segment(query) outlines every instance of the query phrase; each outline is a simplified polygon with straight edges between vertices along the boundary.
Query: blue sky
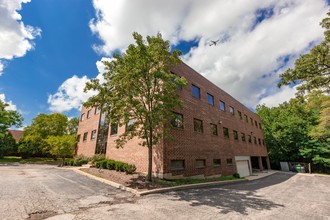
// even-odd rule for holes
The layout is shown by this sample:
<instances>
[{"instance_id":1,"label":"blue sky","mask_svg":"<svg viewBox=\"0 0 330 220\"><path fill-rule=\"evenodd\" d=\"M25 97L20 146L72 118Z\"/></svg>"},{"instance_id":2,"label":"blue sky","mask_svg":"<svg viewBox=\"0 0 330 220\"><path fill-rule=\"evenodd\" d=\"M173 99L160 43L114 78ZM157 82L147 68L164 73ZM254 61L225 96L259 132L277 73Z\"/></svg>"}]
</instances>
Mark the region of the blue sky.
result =
<instances>
[{"instance_id":1,"label":"blue sky","mask_svg":"<svg viewBox=\"0 0 330 220\"><path fill-rule=\"evenodd\" d=\"M329 2L322 0L311 1L307 0L265 1L261 2L256 0L231 2L210 0L204 1L189 0L179 1L160 1L142 0L138 1L84 0L0 0L0 72L0 98L10 104L11 108L21 112L25 120L23 125L29 125L32 119L40 113L62 112L70 117L78 116L81 104L91 94L83 94L84 83L92 78L99 77L104 68L100 61L111 58L114 52L124 51L132 41L131 32L136 31L144 35L154 35L160 31L166 39L170 40L172 47L181 49L184 54L182 58L186 63L250 108L263 103L269 106L274 106L294 96L295 87L277 88L278 75L293 64L295 59L323 39L323 31L319 24L329 10ZM218 46L209 46L211 40L220 40Z\"/></svg>"}]
</instances>

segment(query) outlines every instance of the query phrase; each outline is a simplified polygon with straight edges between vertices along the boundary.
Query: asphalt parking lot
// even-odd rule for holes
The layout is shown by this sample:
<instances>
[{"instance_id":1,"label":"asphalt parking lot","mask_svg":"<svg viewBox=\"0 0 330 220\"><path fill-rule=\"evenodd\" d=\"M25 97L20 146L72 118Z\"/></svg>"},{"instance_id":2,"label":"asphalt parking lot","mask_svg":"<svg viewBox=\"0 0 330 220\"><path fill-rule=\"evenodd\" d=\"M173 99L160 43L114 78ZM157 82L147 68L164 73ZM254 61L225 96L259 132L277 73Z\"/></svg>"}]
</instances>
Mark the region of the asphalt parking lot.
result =
<instances>
[{"instance_id":1,"label":"asphalt parking lot","mask_svg":"<svg viewBox=\"0 0 330 220\"><path fill-rule=\"evenodd\" d=\"M6 166L0 165L0 220L11 219L93 219L330 219L330 176L323 176L303 174L279 173L258 180L222 186L186 190L136 197L131 193L116 189L67 169L59 169L53 166L41 165L30 165Z\"/></svg>"}]
</instances>

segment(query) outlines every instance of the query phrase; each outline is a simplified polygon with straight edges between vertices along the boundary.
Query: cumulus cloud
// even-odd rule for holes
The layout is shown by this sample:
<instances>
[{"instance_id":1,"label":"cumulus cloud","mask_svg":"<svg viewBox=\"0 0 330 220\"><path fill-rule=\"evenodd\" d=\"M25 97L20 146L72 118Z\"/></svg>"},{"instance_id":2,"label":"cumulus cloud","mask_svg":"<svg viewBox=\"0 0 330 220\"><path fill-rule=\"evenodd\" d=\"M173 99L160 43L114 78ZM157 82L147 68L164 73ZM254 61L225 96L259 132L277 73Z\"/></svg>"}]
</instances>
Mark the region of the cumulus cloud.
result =
<instances>
[{"instance_id":1,"label":"cumulus cloud","mask_svg":"<svg viewBox=\"0 0 330 220\"><path fill-rule=\"evenodd\" d=\"M0 76L4 67L3 64L6 60L10 60L16 57L21 57L25 55L27 51L31 50L34 46L33 41L36 36L40 35L41 31L40 29L24 24L22 20L22 16L17 12L22 9L22 3L27 3L31 0L1 0L0 5L0 68Z\"/></svg>"},{"instance_id":2,"label":"cumulus cloud","mask_svg":"<svg viewBox=\"0 0 330 220\"><path fill-rule=\"evenodd\" d=\"M294 87L284 86L280 89L275 89L279 91L277 91L273 93L273 94L261 99L259 102L259 104L264 104L269 107L277 107L278 105L295 97L295 93L297 92L296 86Z\"/></svg>"},{"instance_id":3,"label":"cumulus cloud","mask_svg":"<svg viewBox=\"0 0 330 220\"><path fill-rule=\"evenodd\" d=\"M88 98L97 93L92 90L85 94L84 90L86 82L91 81L87 76L79 77L75 75L70 78L64 81L58 89L56 93L48 96L48 104L50 105L49 109L54 112L64 112L72 110L70 109L75 109L80 110L83 102L87 101ZM102 58L101 61L97 61L96 65L98 70L98 74L96 77L101 82L104 80L102 74L105 70L105 67L102 61L110 61L110 58Z\"/></svg>"},{"instance_id":4,"label":"cumulus cloud","mask_svg":"<svg viewBox=\"0 0 330 220\"><path fill-rule=\"evenodd\" d=\"M277 96L290 89L277 90L273 89L277 83L279 74L292 65L294 61L298 56L323 39L323 30L318 24L325 16L330 7L325 0L292 0L278 1L274 0L266 1L252 0L247 3L243 1L226 1L212 0L202 1L194 0L176 1L172 0L166 1L156 1L146 0L136 1L94 0L93 3L96 10L96 18L89 23L92 32L102 40L103 44L94 46L97 52L111 56L116 51L124 51L132 41L132 32L136 31L144 35L154 35L160 31L165 39L170 40L174 47L184 41L192 41L197 42L197 46L192 49L182 57L186 63L217 85L248 106L254 108L260 101L268 96ZM210 40L219 40L219 44L215 46L209 46Z\"/></svg>"},{"instance_id":5,"label":"cumulus cloud","mask_svg":"<svg viewBox=\"0 0 330 220\"><path fill-rule=\"evenodd\" d=\"M11 100L7 101L5 95L6 94L0 94L0 100L3 101L3 102L8 104L8 107L7 105L6 110L11 110L16 111L17 109L16 105L14 104L13 103Z\"/></svg>"}]
</instances>

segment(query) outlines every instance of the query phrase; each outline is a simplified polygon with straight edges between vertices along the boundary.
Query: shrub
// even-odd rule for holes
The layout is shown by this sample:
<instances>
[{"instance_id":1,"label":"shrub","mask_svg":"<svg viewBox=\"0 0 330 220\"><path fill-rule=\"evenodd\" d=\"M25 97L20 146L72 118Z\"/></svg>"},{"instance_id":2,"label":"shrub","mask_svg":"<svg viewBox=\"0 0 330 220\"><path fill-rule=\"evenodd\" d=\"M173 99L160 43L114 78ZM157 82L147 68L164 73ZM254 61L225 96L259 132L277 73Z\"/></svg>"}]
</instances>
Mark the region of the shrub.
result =
<instances>
[{"instance_id":1,"label":"shrub","mask_svg":"<svg viewBox=\"0 0 330 220\"><path fill-rule=\"evenodd\" d=\"M105 154L95 154L90 160L93 165L95 165L96 162L105 160L106 159Z\"/></svg>"},{"instance_id":2,"label":"shrub","mask_svg":"<svg viewBox=\"0 0 330 220\"><path fill-rule=\"evenodd\" d=\"M136 166L131 164L127 164L125 167L125 173L128 174L133 174L136 170Z\"/></svg>"},{"instance_id":3,"label":"shrub","mask_svg":"<svg viewBox=\"0 0 330 220\"><path fill-rule=\"evenodd\" d=\"M233 177L238 178L240 178L240 174L236 172L236 173L233 174Z\"/></svg>"},{"instance_id":4,"label":"shrub","mask_svg":"<svg viewBox=\"0 0 330 220\"><path fill-rule=\"evenodd\" d=\"M112 160L108 160L107 163L107 169L111 170L115 170L115 167L116 161Z\"/></svg>"},{"instance_id":5,"label":"shrub","mask_svg":"<svg viewBox=\"0 0 330 220\"><path fill-rule=\"evenodd\" d=\"M96 163L95 161L95 166L96 168L100 168L101 166L101 161L97 161Z\"/></svg>"}]
</instances>

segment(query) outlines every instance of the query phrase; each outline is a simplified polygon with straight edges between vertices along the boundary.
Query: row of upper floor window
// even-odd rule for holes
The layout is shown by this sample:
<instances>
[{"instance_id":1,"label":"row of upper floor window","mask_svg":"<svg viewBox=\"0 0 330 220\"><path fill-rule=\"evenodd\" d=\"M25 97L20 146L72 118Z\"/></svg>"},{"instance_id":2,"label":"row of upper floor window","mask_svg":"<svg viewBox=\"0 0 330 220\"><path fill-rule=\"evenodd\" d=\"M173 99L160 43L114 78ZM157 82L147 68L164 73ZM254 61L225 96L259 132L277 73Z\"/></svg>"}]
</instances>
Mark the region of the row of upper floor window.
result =
<instances>
[{"instance_id":1,"label":"row of upper floor window","mask_svg":"<svg viewBox=\"0 0 330 220\"><path fill-rule=\"evenodd\" d=\"M198 99L201 99L201 91L199 87L193 84L192 85L192 96ZM235 112L235 108L233 106L229 106L229 113L234 116L237 114L240 120L243 120L243 115L241 111L237 110L237 112ZM207 101L209 105L214 106L215 106L215 100L213 95L209 93L206 93ZM251 117L250 118L250 122L252 126L256 126L258 128L262 129L261 123L259 122L258 122ZM219 100L219 108L220 110L225 112L227 110L225 101ZM245 115L244 113L244 119L248 124L249 122L249 118L246 113Z\"/></svg>"},{"instance_id":2,"label":"row of upper floor window","mask_svg":"<svg viewBox=\"0 0 330 220\"><path fill-rule=\"evenodd\" d=\"M93 114L92 109L90 109L87 111L86 118L88 119L90 118L92 114ZM100 109L96 106L94 109L94 115L96 115L100 113ZM84 121L85 119L85 113L82 113L80 117L80 121Z\"/></svg>"},{"instance_id":3,"label":"row of upper floor window","mask_svg":"<svg viewBox=\"0 0 330 220\"><path fill-rule=\"evenodd\" d=\"M183 170L185 169L186 165L186 161L182 159L177 159L179 160L171 160L170 163L170 167L172 171ZM195 168L199 169L200 168L205 168L206 166L206 159L196 159L195 162ZM220 167L222 164L222 160L219 158L214 158L211 163L212 163L213 167ZM226 160L225 161L227 166L232 166L233 164L233 159L231 158L226 158Z\"/></svg>"},{"instance_id":4,"label":"row of upper floor window","mask_svg":"<svg viewBox=\"0 0 330 220\"><path fill-rule=\"evenodd\" d=\"M172 120L171 121L172 126L176 128L179 128L184 129L183 114L178 113L174 112L174 116ZM193 120L193 124L194 130L195 132L204 133L204 125L203 120L202 120L195 118ZM253 143L265 146L265 144L264 139L258 138L255 136L253 136L253 132L250 132L252 133L247 135L247 141L252 144L252 136L253 138ZM246 142L246 136L244 132L240 132L240 134L241 138L240 139L239 137L239 132L233 129L232 134L234 140L238 140L241 139L242 140L240 141ZM214 136L218 136L219 135L218 130L218 125L214 123L210 123L209 126L209 130L210 134ZM231 135L230 134L229 129L226 127L222 127L223 131L222 130L223 136L224 138L229 139Z\"/></svg>"}]
</instances>

